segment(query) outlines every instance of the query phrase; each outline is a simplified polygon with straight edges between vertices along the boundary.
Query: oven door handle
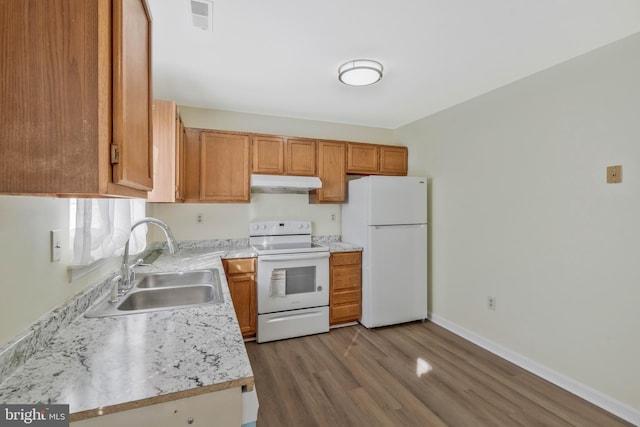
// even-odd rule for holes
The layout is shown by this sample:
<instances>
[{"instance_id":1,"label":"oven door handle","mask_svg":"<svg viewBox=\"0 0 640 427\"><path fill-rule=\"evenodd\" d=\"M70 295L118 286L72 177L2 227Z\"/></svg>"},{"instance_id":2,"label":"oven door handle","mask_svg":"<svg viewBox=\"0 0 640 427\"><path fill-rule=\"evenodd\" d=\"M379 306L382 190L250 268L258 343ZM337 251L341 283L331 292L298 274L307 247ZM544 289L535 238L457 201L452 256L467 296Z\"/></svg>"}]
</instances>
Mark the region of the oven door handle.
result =
<instances>
[{"instance_id":1,"label":"oven door handle","mask_svg":"<svg viewBox=\"0 0 640 427\"><path fill-rule=\"evenodd\" d=\"M262 261L271 262L275 262L292 261L301 260L320 259L329 258L330 255L329 252L322 252L318 253L293 254L271 255L262 255L258 256L258 262L264 262Z\"/></svg>"},{"instance_id":2,"label":"oven door handle","mask_svg":"<svg viewBox=\"0 0 640 427\"><path fill-rule=\"evenodd\" d=\"M316 317L323 314L322 310L313 310L305 309L305 313L295 313L289 314L285 313L277 317L268 318L264 321L267 323L275 323L292 320L293 319L302 319L312 317Z\"/></svg>"}]
</instances>

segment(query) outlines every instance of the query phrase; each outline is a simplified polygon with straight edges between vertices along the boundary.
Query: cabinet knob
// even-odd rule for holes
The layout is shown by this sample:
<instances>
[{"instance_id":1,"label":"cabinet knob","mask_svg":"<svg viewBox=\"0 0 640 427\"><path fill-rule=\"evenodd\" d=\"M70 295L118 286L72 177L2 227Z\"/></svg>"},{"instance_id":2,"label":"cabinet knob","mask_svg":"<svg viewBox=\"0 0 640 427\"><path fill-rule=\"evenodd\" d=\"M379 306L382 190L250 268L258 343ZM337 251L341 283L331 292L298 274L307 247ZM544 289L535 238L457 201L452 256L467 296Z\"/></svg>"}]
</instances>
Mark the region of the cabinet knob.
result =
<instances>
[{"instance_id":1,"label":"cabinet knob","mask_svg":"<svg viewBox=\"0 0 640 427\"><path fill-rule=\"evenodd\" d=\"M194 420L192 417L189 417L187 420L187 424L193 424Z\"/></svg>"}]
</instances>

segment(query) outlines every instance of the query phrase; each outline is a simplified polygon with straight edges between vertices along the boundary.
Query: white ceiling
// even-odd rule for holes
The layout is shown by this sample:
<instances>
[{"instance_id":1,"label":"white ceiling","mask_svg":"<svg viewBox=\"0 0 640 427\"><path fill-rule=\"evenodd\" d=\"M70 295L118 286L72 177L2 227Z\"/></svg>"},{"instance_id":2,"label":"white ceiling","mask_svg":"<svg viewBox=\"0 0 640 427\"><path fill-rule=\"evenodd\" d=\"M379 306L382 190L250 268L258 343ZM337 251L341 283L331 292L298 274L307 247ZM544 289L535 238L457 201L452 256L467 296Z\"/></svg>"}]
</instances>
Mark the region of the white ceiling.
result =
<instances>
[{"instance_id":1,"label":"white ceiling","mask_svg":"<svg viewBox=\"0 0 640 427\"><path fill-rule=\"evenodd\" d=\"M187 0L149 0L153 22L153 81L155 98L175 100L179 105L370 126L394 129L619 39L640 31L640 0L330 0L314 1L292 0L214 0L213 32L206 32L191 25ZM362 58L377 60L385 66L384 77L378 84L364 87L348 87L337 80L337 69L345 61Z\"/></svg>"}]
</instances>

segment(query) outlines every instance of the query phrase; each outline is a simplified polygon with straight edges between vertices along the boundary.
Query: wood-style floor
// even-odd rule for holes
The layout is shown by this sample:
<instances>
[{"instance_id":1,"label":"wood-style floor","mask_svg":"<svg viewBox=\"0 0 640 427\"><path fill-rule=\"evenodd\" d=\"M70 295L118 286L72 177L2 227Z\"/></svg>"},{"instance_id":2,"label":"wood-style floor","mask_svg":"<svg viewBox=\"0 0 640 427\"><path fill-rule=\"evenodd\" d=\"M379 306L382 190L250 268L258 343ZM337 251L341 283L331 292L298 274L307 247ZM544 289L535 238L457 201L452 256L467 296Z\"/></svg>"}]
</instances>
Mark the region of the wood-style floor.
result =
<instances>
[{"instance_id":1,"label":"wood-style floor","mask_svg":"<svg viewBox=\"0 0 640 427\"><path fill-rule=\"evenodd\" d=\"M247 342L247 348L254 373L259 402L257 427L310 426L601 426L630 426L626 422L430 322L418 322L370 330L358 325L332 330L328 333L262 344Z\"/></svg>"}]
</instances>

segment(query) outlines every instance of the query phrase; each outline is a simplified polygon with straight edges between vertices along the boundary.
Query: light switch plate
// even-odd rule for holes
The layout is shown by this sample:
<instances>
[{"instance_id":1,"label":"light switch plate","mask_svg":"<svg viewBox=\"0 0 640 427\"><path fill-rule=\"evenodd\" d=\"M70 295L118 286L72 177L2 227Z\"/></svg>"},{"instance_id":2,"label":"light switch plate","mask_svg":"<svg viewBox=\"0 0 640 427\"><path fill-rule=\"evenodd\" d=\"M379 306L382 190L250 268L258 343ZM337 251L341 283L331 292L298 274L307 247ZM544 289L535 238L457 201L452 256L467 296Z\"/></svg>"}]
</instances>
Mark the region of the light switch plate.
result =
<instances>
[{"instance_id":1,"label":"light switch plate","mask_svg":"<svg viewBox=\"0 0 640 427\"><path fill-rule=\"evenodd\" d=\"M608 166L607 169L607 183L621 183L622 181L622 168L621 164L616 166Z\"/></svg>"},{"instance_id":2,"label":"light switch plate","mask_svg":"<svg viewBox=\"0 0 640 427\"><path fill-rule=\"evenodd\" d=\"M60 230L51 230L51 262L55 262L60 261L62 249L61 232Z\"/></svg>"}]
</instances>

